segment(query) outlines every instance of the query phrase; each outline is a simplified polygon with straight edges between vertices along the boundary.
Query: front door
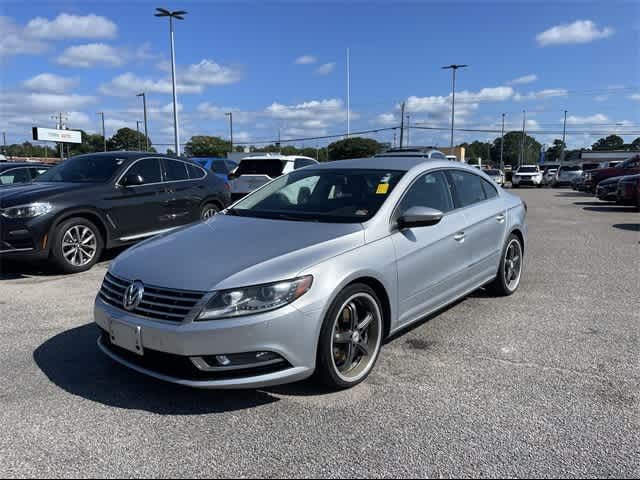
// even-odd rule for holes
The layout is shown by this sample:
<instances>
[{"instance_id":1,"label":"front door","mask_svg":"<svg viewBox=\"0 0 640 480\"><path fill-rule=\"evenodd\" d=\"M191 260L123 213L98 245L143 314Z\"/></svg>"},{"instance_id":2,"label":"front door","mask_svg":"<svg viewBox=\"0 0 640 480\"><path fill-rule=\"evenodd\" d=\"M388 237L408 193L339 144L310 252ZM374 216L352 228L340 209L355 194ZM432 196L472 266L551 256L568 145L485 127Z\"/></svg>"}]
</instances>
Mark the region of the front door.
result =
<instances>
[{"instance_id":1,"label":"front door","mask_svg":"<svg viewBox=\"0 0 640 480\"><path fill-rule=\"evenodd\" d=\"M469 245L465 238L466 217L464 213L455 209L447 178L443 172L432 172L418 178L407 191L395 214L396 219L410 208L418 206L429 207L442 211L445 215L439 224L428 227L414 228L397 231L392 235L397 261L398 277L399 323L404 324L415 320L464 293L466 287L465 274L471 260Z\"/></svg>"}]
</instances>

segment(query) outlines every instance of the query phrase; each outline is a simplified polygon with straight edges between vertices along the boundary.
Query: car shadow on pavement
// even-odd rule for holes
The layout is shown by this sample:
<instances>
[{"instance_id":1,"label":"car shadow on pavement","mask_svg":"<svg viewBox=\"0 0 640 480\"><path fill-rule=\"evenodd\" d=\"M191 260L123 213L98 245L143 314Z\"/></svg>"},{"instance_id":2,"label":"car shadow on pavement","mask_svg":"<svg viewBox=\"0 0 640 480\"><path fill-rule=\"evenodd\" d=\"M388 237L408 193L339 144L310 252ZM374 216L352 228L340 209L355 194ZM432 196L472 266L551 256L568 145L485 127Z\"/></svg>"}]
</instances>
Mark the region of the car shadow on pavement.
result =
<instances>
[{"instance_id":1,"label":"car shadow on pavement","mask_svg":"<svg viewBox=\"0 0 640 480\"><path fill-rule=\"evenodd\" d=\"M73 395L108 406L125 409L140 410L162 415L197 415L242 410L268 404L279 401L277 397L260 390L224 391L196 390L167 383L142 375L116 363L103 354L95 344L100 332L95 325L90 324L61 333L50 339L36 349L33 355L36 364L54 384Z\"/></svg>"},{"instance_id":2,"label":"car shadow on pavement","mask_svg":"<svg viewBox=\"0 0 640 480\"><path fill-rule=\"evenodd\" d=\"M611 213L629 213L638 212L639 209L636 207L620 206L616 206L613 205L609 206L593 206L589 207L589 206L582 208L586 211L600 212Z\"/></svg>"},{"instance_id":3,"label":"car shadow on pavement","mask_svg":"<svg viewBox=\"0 0 640 480\"><path fill-rule=\"evenodd\" d=\"M640 232L640 224L638 223L626 223L622 224L614 224L613 227L617 229L635 232Z\"/></svg>"},{"instance_id":4,"label":"car shadow on pavement","mask_svg":"<svg viewBox=\"0 0 640 480\"><path fill-rule=\"evenodd\" d=\"M589 193L583 192L562 192L564 193L559 193L554 196L559 197L572 197L576 198L593 197L593 195Z\"/></svg>"}]
</instances>

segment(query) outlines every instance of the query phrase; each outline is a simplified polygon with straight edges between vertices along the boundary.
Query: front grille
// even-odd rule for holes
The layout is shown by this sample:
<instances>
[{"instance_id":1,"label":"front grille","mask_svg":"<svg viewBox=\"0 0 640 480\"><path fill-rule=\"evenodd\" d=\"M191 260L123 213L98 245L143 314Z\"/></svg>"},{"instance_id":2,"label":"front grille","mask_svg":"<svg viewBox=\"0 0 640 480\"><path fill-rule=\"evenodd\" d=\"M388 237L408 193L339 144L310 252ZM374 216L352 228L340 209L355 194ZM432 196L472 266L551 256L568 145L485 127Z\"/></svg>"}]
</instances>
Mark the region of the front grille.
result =
<instances>
[{"instance_id":1,"label":"front grille","mask_svg":"<svg viewBox=\"0 0 640 480\"><path fill-rule=\"evenodd\" d=\"M194 381L230 380L247 378L279 372L291 368L291 364L285 361L272 365L236 370L213 372L205 372L198 369L191 361L189 357L170 354L149 349L145 349L144 356L137 355L112 344L108 333L102 330L101 343L106 349L118 357L134 365L153 372L178 379Z\"/></svg>"},{"instance_id":2,"label":"front grille","mask_svg":"<svg viewBox=\"0 0 640 480\"><path fill-rule=\"evenodd\" d=\"M131 312L150 319L180 323L184 321L203 297L205 292L184 291L162 288L145 285L142 300L138 307ZM103 301L119 309L123 309L124 294L131 282L106 273L99 296Z\"/></svg>"}]
</instances>

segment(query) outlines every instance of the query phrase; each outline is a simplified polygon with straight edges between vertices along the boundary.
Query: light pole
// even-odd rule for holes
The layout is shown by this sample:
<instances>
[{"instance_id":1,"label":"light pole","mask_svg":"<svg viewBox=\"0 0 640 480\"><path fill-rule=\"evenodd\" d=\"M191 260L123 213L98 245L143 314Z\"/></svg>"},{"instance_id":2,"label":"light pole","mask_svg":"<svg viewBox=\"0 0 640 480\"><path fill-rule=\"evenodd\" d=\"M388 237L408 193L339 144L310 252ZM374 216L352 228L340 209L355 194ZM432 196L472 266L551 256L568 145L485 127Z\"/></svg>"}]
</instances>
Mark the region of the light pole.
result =
<instances>
[{"instance_id":1,"label":"light pole","mask_svg":"<svg viewBox=\"0 0 640 480\"><path fill-rule=\"evenodd\" d=\"M562 140L562 146L560 158L560 162L561 166L564 162L565 152L566 130L567 116L568 111L566 109L564 112L563 137Z\"/></svg>"},{"instance_id":2,"label":"light pole","mask_svg":"<svg viewBox=\"0 0 640 480\"><path fill-rule=\"evenodd\" d=\"M173 100L174 128L174 139L176 156L180 156L179 128L178 119L177 104L176 81L175 71L176 69L174 41L173 19L184 20L184 15L188 12L184 11L176 11L170 12L169 10L161 8L156 8L157 12L154 16L159 17L169 17L170 33L171 59L172 82Z\"/></svg>"},{"instance_id":3,"label":"light pole","mask_svg":"<svg viewBox=\"0 0 640 480\"><path fill-rule=\"evenodd\" d=\"M229 117L230 125L230 139L231 151L233 154L233 112L229 112L224 114Z\"/></svg>"},{"instance_id":4,"label":"light pole","mask_svg":"<svg viewBox=\"0 0 640 480\"><path fill-rule=\"evenodd\" d=\"M106 138L105 127L104 112L98 112L97 115L100 115L102 120L102 126L103 146L103 151L105 152L107 151Z\"/></svg>"},{"instance_id":5,"label":"light pole","mask_svg":"<svg viewBox=\"0 0 640 480\"><path fill-rule=\"evenodd\" d=\"M410 115L406 115L407 123L407 147L410 147L410 127L411 129L410 120Z\"/></svg>"},{"instance_id":6,"label":"light pole","mask_svg":"<svg viewBox=\"0 0 640 480\"><path fill-rule=\"evenodd\" d=\"M519 166L523 165L525 162L525 152L526 130L526 112L527 111L523 110L523 116L522 137L521 142L520 157Z\"/></svg>"},{"instance_id":7,"label":"light pole","mask_svg":"<svg viewBox=\"0 0 640 480\"><path fill-rule=\"evenodd\" d=\"M448 69L452 70L453 83L452 94L452 109L451 132L451 150L454 146L454 136L455 114L455 99L456 77L456 73L458 69L467 67L470 65L458 64L453 64L448 66L442 67L442 69Z\"/></svg>"},{"instance_id":8,"label":"light pole","mask_svg":"<svg viewBox=\"0 0 640 480\"><path fill-rule=\"evenodd\" d=\"M504 147L504 139L505 119L505 113L503 113L502 116L502 131L501 138L500 159L500 168L503 172L504 170L504 163L503 159Z\"/></svg>"},{"instance_id":9,"label":"light pole","mask_svg":"<svg viewBox=\"0 0 640 480\"><path fill-rule=\"evenodd\" d=\"M142 123L142 121L136 121L137 134L138 142L138 151L141 151L141 147L140 130L140 123Z\"/></svg>"},{"instance_id":10,"label":"light pole","mask_svg":"<svg viewBox=\"0 0 640 480\"><path fill-rule=\"evenodd\" d=\"M149 140L148 133L147 114L146 95L145 91L141 93L136 95L138 97L142 97L143 101L144 124L144 131L145 135L146 149L145 151L149 151Z\"/></svg>"}]
</instances>

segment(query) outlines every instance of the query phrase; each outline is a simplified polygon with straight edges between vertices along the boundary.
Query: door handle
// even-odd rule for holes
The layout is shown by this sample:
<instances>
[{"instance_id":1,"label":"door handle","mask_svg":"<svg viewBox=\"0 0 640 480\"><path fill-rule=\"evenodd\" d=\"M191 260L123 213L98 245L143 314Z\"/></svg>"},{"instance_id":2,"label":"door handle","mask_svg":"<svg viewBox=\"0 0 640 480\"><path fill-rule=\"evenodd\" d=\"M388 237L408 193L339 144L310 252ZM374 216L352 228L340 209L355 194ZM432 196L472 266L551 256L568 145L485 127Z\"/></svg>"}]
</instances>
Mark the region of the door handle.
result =
<instances>
[{"instance_id":1,"label":"door handle","mask_svg":"<svg viewBox=\"0 0 640 480\"><path fill-rule=\"evenodd\" d=\"M497 216L496 219L498 222L499 223L504 223L505 219L505 215L503 214L501 214Z\"/></svg>"},{"instance_id":2,"label":"door handle","mask_svg":"<svg viewBox=\"0 0 640 480\"><path fill-rule=\"evenodd\" d=\"M466 236L464 232L460 232L453 237L455 241L461 243L465 240Z\"/></svg>"}]
</instances>

